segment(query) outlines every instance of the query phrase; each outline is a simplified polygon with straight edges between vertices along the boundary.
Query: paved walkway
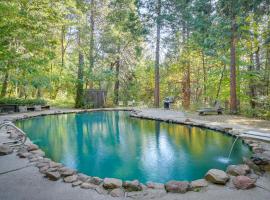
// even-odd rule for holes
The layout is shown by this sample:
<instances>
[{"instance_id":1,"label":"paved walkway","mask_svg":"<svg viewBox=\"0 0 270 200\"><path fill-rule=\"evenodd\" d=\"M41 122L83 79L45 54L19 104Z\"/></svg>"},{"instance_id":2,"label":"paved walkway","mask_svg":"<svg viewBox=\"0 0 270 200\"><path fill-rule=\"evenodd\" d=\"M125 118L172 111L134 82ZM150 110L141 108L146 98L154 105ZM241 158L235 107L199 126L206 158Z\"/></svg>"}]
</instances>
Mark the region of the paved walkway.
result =
<instances>
[{"instance_id":1,"label":"paved walkway","mask_svg":"<svg viewBox=\"0 0 270 200\"><path fill-rule=\"evenodd\" d=\"M239 123L233 123L233 120L229 121L228 116L224 115L224 116L213 115L207 116L199 116L195 114L185 113L179 111L159 109L136 109L135 116L146 118L161 119L166 121L171 120L180 123L187 123L195 125L200 125L211 128L218 127L228 129L233 129L234 134L241 134L241 136L248 138L258 139L270 142L270 129L270 125L265 127L261 128L257 126L255 127L251 125L247 125L246 123L241 123L238 118L234 116L234 119ZM258 123L270 123L270 121L262 120L258 120ZM251 119L240 117L242 121L246 122ZM248 134L251 133L253 134Z\"/></svg>"},{"instance_id":2,"label":"paved walkway","mask_svg":"<svg viewBox=\"0 0 270 200\"><path fill-rule=\"evenodd\" d=\"M93 190L86 190L78 187L72 188L70 184L63 183L62 181L50 181L42 176L38 171L39 170L26 160L28 159L20 159L14 153L6 156L0 156L0 200L55 200L93 200L121 199L119 198L114 198L108 195L102 195ZM229 186L225 187L213 185L209 186L206 191L196 192L189 192L185 194L167 194L162 190L148 190L143 193L138 194L137 199L150 199L173 200L217 200L215 199L224 200L232 199L245 200L268 200L270 195L270 175L266 174L265 176L260 178L257 182L258 187L247 191L236 190ZM35 112L27 113L28 116L66 111L72 112L76 110L62 110L54 109L49 111ZM13 114L11 115L0 116L0 123L4 120L13 120L26 114ZM0 132L0 144L9 140L3 128ZM168 116L172 117L173 113L168 113ZM132 199L128 197L125 199Z\"/></svg>"}]
</instances>

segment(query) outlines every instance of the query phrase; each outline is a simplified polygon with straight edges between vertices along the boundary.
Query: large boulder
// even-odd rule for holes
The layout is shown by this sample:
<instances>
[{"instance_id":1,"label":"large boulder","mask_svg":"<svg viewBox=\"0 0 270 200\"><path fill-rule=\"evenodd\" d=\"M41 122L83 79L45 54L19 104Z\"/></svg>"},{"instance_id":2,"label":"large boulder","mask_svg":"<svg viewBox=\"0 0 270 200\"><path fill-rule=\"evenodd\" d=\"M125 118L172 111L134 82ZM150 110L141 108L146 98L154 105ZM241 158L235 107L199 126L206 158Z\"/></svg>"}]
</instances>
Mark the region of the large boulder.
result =
<instances>
[{"instance_id":1,"label":"large boulder","mask_svg":"<svg viewBox=\"0 0 270 200\"><path fill-rule=\"evenodd\" d=\"M262 153L266 150L262 147L258 146L259 147L253 147L252 150L255 154Z\"/></svg>"},{"instance_id":2,"label":"large boulder","mask_svg":"<svg viewBox=\"0 0 270 200\"><path fill-rule=\"evenodd\" d=\"M152 189L164 189L164 184L160 183L151 182L147 182L146 184L147 188Z\"/></svg>"},{"instance_id":3,"label":"large boulder","mask_svg":"<svg viewBox=\"0 0 270 200\"><path fill-rule=\"evenodd\" d=\"M48 168L46 172L57 172L61 175L60 176L62 175L58 172L58 168Z\"/></svg>"},{"instance_id":4,"label":"large boulder","mask_svg":"<svg viewBox=\"0 0 270 200\"><path fill-rule=\"evenodd\" d=\"M77 175L70 175L72 176L67 176L63 179L64 181L64 182L68 183L72 183L76 181L77 181Z\"/></svg>"},{"instance_id":5,"label":"large boulder","mask_svg":"<svg viewBox=\"0 0 270 200\"><path fill-rule=\"evenodd\" d=\"M56 172L52 172L48 171L50 172L47 171L45 174L46 176L47 177L51 180L55 181L59 179L61 178L59 177L61 177L59 172L55 171Z\"/></svg>"},{"instance_id":6,"label":"large boulder","mask_svg":"<svg viewBox=\"0 0 270 200\"><path fill-rule=\"evenodd\" d=\"M34 144L29 144L27 147L27 151L32 151L37 150L40 148L36 145Z\"/></svg>"},{"instance_id":7,"label":"large boulder","mask_svg":"<svg viewBox=\"0 0 270 200\"><path fill-rule=\"evenodd\" d=\"M269 163L270 161L270 151L264 151L263 153L259 153L252 155L251 160L257 165L265 165Z\"/></svg>"},{"instance_id":8,"label":"large boulder","mask_svg":"<svg viewBox=\"0 0 270 200\"><path fill-rule=\"evenodd\" d=\"M43 158L39 156L35 156L35 157L29 159L29 163L30 162L38 162L43 159ZM29 158L29 156L27 157Z\"/></svg>"},{"instance_id":9,"label":"large boulder","mask_svg":"<svg viewBox=\"0 0 270 200\"><path fill-rule=\"evenodd\" d=\"M72 187L75 187L81 185L83 182L79 180L78 180L74 182L72 182Z\"/></svg>"},{"instance_id":10,"label":"large boulder","mask_svg":"<svg viewBox=\"0 0 270 200\"><path fill-rule=\"evenodd\" d=\"M268 171L269 173L270 169L270 163L268 163L268 164L263 166L262 168L264 171Z\"/></svg>"},{"instance_id":11,"label":"large boulder","mask_svg":"<svg viewBox=\"0 0 270 200\"><path fill-rule=\"evenodd\" d=\"M61 176L66 177L67 176L71 176L75 174L77 172L75 170L65 167L63 167L59 169L59 171L61 175ZM57 164L56 166L58 166Z\"/></svg>"},{"instance_id":12,"label":"large boulder","mask_svg":"<svg viewBox=\"0 0 270 200\"><path fill-rule=\"evenodd\" d=\"M190 183L190 186L191 190L194 190L206 187L208 186L208 182L204 179L197 179L199 180L195 180Z\"/></svg>"},{"instance_id":13,"label":"large boulder","mask_svg":"<svg viewBox=\"0 0 270 200\"><path fill-rule=\"evenodd\" d=\"M206 180L213 183L218 184L225 185L228 180L229 180L229 176L224 171L216 169L211 169L206 173L205 178Z\"/></svg>"},{"instance_id":14,"label":"large boulder","mask_svg":"<svg viewBox=\"0 0 270 200\"><path fill-rule=\"evenodd\" d=\"M39 167L39 172L43 174L45 174L49 168L49 166L45 166L40 168Z\"/></svg>"},{"instance_id":15,"label":"large boulder","mask_svg":"<svg viewBox=\"0 0 270 200\"><path fill-rule=\"evenodd\" d=\"M42 150L38 149L39 150L35 150L31 151L32 154L37 155L41 157L44 157L45 155L45 154Z\"/></svg>"},{"instance_id":16,"label":"large boulder","mask_svg":"<svg viewBox=\"0 0 270 200\"><path fill-rule=\"evenodd\" d=\"M255 182L257 181L246 176L238 176L234 178L233 179L233 183L236 188L239 189L245 190L248 189L255 187Z\"/></svg>"},{"instance_id":17,"label":"large boulder","mask_svg":"<svg viewBox=\"0 0 270 200\"><path fill-rule=\"evenodd\" d=\"M183 193L187 192L187 191L189 188L189 182L185 181L177 181L171 180L173 181L170 181L165 184L165 188L167 192L178 193Z\"/></svg>"},{"instance_id":18,"label":"large boulder","mask_svg":"<svg viewBox=\"0 0 270 200\"><path fill-rule=\"evenodd\" d=\"M96 185L100 185L102 182L104 180L98 177L91 177L88 182L92 183Z\"/></svg>"},{"instance_id":19,"label":"large boulder","mask_svg":"<svg viewBox=\"0 0 270 200\"><path fill-rule=\"evenodd\" d=\"M0 156L5 155L11 154L13 151L13 150L10 146L3 144L4 145L0 145Z\"/></svg>"},{"instance_id":20,"label":"large boulder","mask_svg":"<svg viewBox=\"0 0 270 200\"><path fill-rule=\"evenodd\" d=\"M142 187L139 181L138 180L135 180L131 181L125 181L123 184L123 186L126 190L130 192L133 191L141 191L142 189Z\"/></svg>"},{"instance_id":21,"label":"large boulder","mask_svg":"<svg viewBox=\"0 0 270 200\"><path fill-rule=\"evenodd\" d=\"M48 158L47 158L43 158L38 162L43 163L48 163L52 160Z\"/></svg>"},{"instance_id":22,"label":"large boulder","mask_svg":"<svg viewBox=\"0 0 270 200\"><path fill-rule=\"evenodd\" d=\"M21 158L27 158L31 155L33 155L31 153L27 152L20 152L16 154Z\"/></svg>"},{"instance_id":23,"label":"large boulder","mask_svg":"<svg viewBox=\"0 0 270 200\"><path fill-rule=\"evenodd\" d=\"M229 174L234 176L245 175L249 173L250 173L250 169L248 165L244 164L240 164L242 165L229 165L227 168L226 172Z\"/></svg>"},{"instance_id":24,"label":"large boulder","mask_svg":"<svg viewBox=\"0 0 270 200\"><path fill-rule=\"evenodd\" d=\"M49 163L49 167L52 168L59 168L63 166L61 163L57 163L57 162L52 161L50 162Z\"/></svg>"},{"instance_id":25,"label":"large boulder","mask_svg":"<svg viewBox=\"0 0 270 200\"><path fill-rule=\"evenodd\" d=\"M40 162L36 164L36 167L41 168L47 166L49 167L49 163L44 162Z\"/></svg>"},{"instance_id":26,"label":"large boulder","mask_svg":"<svg viewBox=\"0 0 270 200\"><path fill-rule=\"evenodd\" d=\"M78 180L82 181L83 182L88 182L89 181L91 177L81 173L79 173L78 176Z\"/></svg>"},{"instance_id":27,"label":"large boulder","mask_svg":"<svg viewBox=\"0 0 270 200\"><path fill-rule=\"evenodd\" d=\"M252 162L259 166L259 168L265 171L270 171L270 151L268 150L264 151L263 153L259 153L255 154L251 157Z\"/></svg>"},{"instance_id":28,"label":"large boulder","mask_svg":"<svg viewBox=\"0 0 270 200\"><path fill-rule=\"evenodd\" d=\"M103 187L106 189L113 189L122 187L122 180L114 178L105 178L103 182Z\"/></svg>"},{"instance_id":29,"label":"large boulder","mask_svg":"<svg viewBox=\"0 0 270 200\"><path fill-rule=\"evenodd\" d=\"M261 170L259 166L255 164L252 160L244 157L243 159L244 163L250 167L250 168L256 172L259 172Z\"/></svg>"},{"instance_id":30,"label":"large boulder","mask_svg":"<svg viewBox=\"0 0 270 200\"><path fill-rule=\"evenodd\" d=\"M266 171L270 171L270 152L268 149L266 152L265 150L262 154L263 157L267 162L268 163L261 168Z\"/></svg>"}]
</instances>

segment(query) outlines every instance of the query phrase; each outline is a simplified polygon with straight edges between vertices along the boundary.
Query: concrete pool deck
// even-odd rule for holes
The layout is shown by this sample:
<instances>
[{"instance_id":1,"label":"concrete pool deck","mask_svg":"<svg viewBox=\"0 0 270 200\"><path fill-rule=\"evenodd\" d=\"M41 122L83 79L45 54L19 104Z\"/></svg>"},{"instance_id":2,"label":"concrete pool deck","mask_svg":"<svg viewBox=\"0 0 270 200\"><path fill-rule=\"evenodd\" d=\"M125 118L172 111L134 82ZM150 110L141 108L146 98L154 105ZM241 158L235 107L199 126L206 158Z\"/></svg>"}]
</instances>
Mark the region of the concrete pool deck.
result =
<instances>
[{"instance_id":1,"label":"concrete pool deck","mask_svg":"<svg viewBox=\"0 0 270 200\"><path fill-rule=\"evenodd\" d=\"M270 121L265 120L253 119L230 115L207 115L201 116L196 113L186 113L179 111L172 110L156 109L143 109L137 108L136 113L140 116L148 118L161 119L166 121L167 120L172 120L178 122L185 122L186 120L190 120L190 122L194 122L200 124L206 124L210 126L216 126L236 129L238 130L242 130L246 132L251 131L255 131L265 133L270 135ZM258 126L263 123L263 127Z\"/></svg>"},{"instance_id":2,"label":"concrete pool deck","mask_svg":"<svg viewBox=\"0 0 270 200\"><path fill-rule=\"evenodd\" d=\"M79 187L72 188L70 184L63 183L62 179L56 182L45 179L35 166L26 159L21 159L14 153L0 157L0 200L22 200L26 199L39 200L51 200L55 199L60 200L67 200L71 199L82 200L87 199L91 200L120 199L158 199L167 200L171 199L175 200L179 200L183 199L188 200L217 200L229 199L250 200L263 200L269 199L270 193L270 174L265 173L264 175L257 180L256 187L252 189L244 191L242 190L237 190L228 183L227 186L219 186L211 184L206 189L199 192L190 192L183 194L178 194L166 193L165 190L158 190L148 189L143 192L131 193L132 197L118 198L112 197L109 195L102 195L91 189L87 190ZM169 120L186 120L187 118L182 112L158 110L154 109L143 109L141 114L150 115L159 118L163 118ZM26 116L34 116L42 114L51 114L57 112L75 112L79 110L63 109L53 109L47 111L23 113L4 115L0 115L0 123L6 120L12 120ZM0 132L0 144L9 141L8 137L3 128ZM257 130L259 129L246 126L242 126L239 128L250 130ZM199 123L211 123L206 121L202 121ZM192 122L194 120L189 118ZM258 130L262 131L266 130Z\"/></svg>"}]
</instances>

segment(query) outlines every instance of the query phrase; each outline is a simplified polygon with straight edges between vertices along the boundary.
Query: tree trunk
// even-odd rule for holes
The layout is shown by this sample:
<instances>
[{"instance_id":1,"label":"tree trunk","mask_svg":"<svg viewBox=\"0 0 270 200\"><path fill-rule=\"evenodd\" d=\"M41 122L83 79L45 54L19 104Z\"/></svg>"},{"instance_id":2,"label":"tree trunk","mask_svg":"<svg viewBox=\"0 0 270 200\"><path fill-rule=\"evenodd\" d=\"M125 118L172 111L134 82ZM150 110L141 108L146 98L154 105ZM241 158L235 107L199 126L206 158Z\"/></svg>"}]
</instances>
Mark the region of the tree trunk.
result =
<instances>
[{"instance_id":1,"label":"tree trunk","mask_svg":"<svg viewBox=\"0 0 270 200\"><path fill-rule=\"evenodd\" d=\"M186 68L186 69L183 76L183 85L182 89L183 95L183 104L182 102L184 109L188 110L190 107L190 89L191 91L190 84L190 64L188 61Z\"/></svg>"},{"instance_id":2,"label":"tree trunk","mask_svg":"<svg viewBox=\"0 0 270 200\"><path fill-rule=\"evenodd\" d=\"M265 70L265 75L266 89L265 94L268 96L270 93L270 48L269 44L266 48L266 55ZM267 27L269 31L270 29L270 18L268 15L268 22Z\"/></svg>"},{"instance_id":3,"label":"tree trunk","mask_svg":"<svg viewBox=\"0 0 270 200\"><path fill-rule=\"evenodd\" d=\"M64 67L64 63L65 65L64 61L65 49L64 45L65 35L65 28L66 27L62 26L61 37L61 64L62 70Z\"/></svg>"},{"instance_id":4,"label":"tree trunk","mask_svg":"<svg viewBox=\"0 0 270 200\"><path fill-rule=\"evenodd\" d=\"M257 74L258 72L259 74L261 69L260 60L260 48L259 46L255 52L256 67ZM263 92L263 88L257 85L256 88L256 95L261 95Z\"/></svg>"},{"instance_id":5,"label":"tree trunk","mask_svg":"<svg viewBox=\"0 0 270 200\"><path fill-rule=\"evenodd\" d=\"M115 73L116 78L115 76L116 79L114 87L114 104L117 105L118 105L119 99L119 89L120 83L119 79L120 65L120 54L119 56L120 51L120 47L118 47L118 56L116 62L116 75Z\"/></svg>"},{"instance_id":6,"label":"tree trunk","mask_svg":"<svg viewBox=\"0 0 270 200\"><path fill-rule=\"evenodd\" d=\"M2 84L2 88L0 97L2 98L6 96L8 83L8 78L9 76L8 71L6 71L3 83Z\"/></svg>"},{"instance_id":7,"label":"tree trunk","mask_svg":"<svg viewBox=\"0 0 270 200\"><path fill-rule=\"evenodd\" d=\"M255 100L256 92L254 82L254 81L251 74L254 72L254 66L253 57L253 53L251 53L250 56L250 64L248 68L249 74L250 72L249 88L250 105L252 109L255 109L256 104L255 103L254 98Z\"/></svg>"},{"instance_id":8,"label":"tree trunk","mask_svg":"<svg viewBox=\"0 0 270 200\"><path fill-rule=\"evenodd\" d=\"M201 72L199 68L197 71L196 77L196 81L195 96L195 102L198 103L202 92L200 85L200 76Z\"/></svg>"},{"instance_id":9,"label":"tree trunk","mask_svg":"<svg viewBox=\"0 0 270 200\"><path fill-rule=\"evenodd\" d=\"M78 46L79 52L79 61L77 75L77 87L75 103L75 107L78 108L83 106L83 78L84 58L81 48L81 32L80 28L78 28L77 39Z\"/></svg>"},{"instance_id":10,"label":"tree trunk","mask_svg":"<svg viewBox=\"0 0 270 200\"><path fill-rule=\"evenodd\" d=\"M24 95L24 86L20 86L19 89L19 98L22 98Z\"/></svg>"},{"instance_id":11,"label":"tree trunk","mask_svg":"<svg viewBox=\"0 0 270 200\"><path fill-rule=\"evenodd\" d=\"M42 98L42 92L40 87L37 88L36 98L39 98L37 99Z\"/></svg>"},{"instance_id":12,"label":"tree trunk","mask_svg":"<svg viewBox=\"0 0 270 200\"><path fill-rule=\"evenodd\" d=\"M51 95L51 99L54 100L55 100L57 96L60 89L59 85L58 87L55 88L53 93Z\"/></svg>"},{"instance_id":13,"label":"tree trunk","mask_svg":"<svg viewBox=\"0 0 270 200\"><path fill-rule=\"evenodd\" d=\"M237 104L236 79L236 40L237 42L236 33L236 21L235 16L233 16L231 24L231 35L230 59L230 110L232 114L236 114L237 112Z\"/></svg>"},{"instance_id":14,"label":"tree trunk","mask_svg":"<svg viewBox=\"0 0 270 200\"><path fill-rule=\"evenodd\" d=\"M221 75L218 86L217 94L215 99L215 103L218 101L219 95L220 94L222 81L226 70L226 64L224 63L223 69Z\"/></svg>"},{"instance_id":15,"label":"tree trunk","mask_svg":"<svg viewBox=\"0 0 270 200\"><path fill-rule=\"evenodd\" d=\"M256 70L259 71L260 71L261 67L260 66L260 58L259 51L260 53L260 48L258 47L255 53L256 61Z\"/></svg>"},{"instance_id":16,"label":"tree trunk","mask_svg":"<svg viewBox=\"0 0 270 200\"><path fill-rule=\"evenodd\" d=\"M205 55L203 51L202 52L202 60L203 74L203 84L204 98L204 103L206 103L207 99L207 94L206 96L207 90L207 88L206 83L207 85L206 80L206 74L205 59Z\"/></svg>"},{"instance_id":17,"label":"tree trunk","mask_svg":"<svg viewBox=\"0 0 270 200\"><path fill-rule=\"evenodd\" d=\"M184 52L184 60L183 65L184 63L184 69L182 83L182 93L183 95L182 104L184 108L185 109L189 109L190 107L191 92L190 79L190 63L189 52L189 48L187 45L187 41L189 37L189 30L188 30L186 22L184 20L183 25L183 43L185 47Z\"/></svg>"},{"instance_id":18,"label":"tree trunk","mask_svg":"<svg viewBox=\"0 0 270 200\"><path fill-rule=\"evenodd\" d=\"M161 21L160 17L161 9L161 0L157 0L157 5L156 10L157 8L157 13L156 28L157 26L156 33L156 49L155 66L155 82L154 99L154 106L158 108L159 106L159 95L160 91L159 84L159 69L160 45L160 37Z\"/></svg>"},{"instance_id":19,"label":"tree trunk","mask_svg":"<svg viewBox=\"0 0 270 200\"><path fill-rule=\"evenodd\" d=\"M91 0L91 4L90 17L90 40L89 57L89 68L90 76L89 80L91 77L92 71L94 67L94 40L95 24L95 17L94 19L95 11L95 0ZM89 82L89 88L93 88L93 84L91 80Z\"/></svg>"},{"instance_id":20,"label":"tree trunk","mask_svg":"<svg viewBox=\"0 0 270 200\"><path fill-rule=\"evenodd\" d=\"M266 51L266 55L265 70L266 70L265 74L266 90L265 95L269 96L268 95L270 94L269 89L270 91L270 48L268 47Z\"/></svg>"}]
</instances>

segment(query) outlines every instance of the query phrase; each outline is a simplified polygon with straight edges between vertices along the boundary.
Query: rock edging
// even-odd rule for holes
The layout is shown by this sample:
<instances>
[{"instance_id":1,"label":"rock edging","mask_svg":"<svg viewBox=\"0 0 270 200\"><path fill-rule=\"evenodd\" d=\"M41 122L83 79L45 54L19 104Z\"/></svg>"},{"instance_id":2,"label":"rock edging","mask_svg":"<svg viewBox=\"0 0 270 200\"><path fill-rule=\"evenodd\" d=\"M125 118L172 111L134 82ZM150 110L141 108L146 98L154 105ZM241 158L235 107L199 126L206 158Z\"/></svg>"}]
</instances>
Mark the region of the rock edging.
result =
<instances>
[{"instance_id":1,"label":"rock edging","mask_svg":"<svg viewBox=\"0 0 270 200\"><path fill-rule=\"evenodd\" d=\"M250 159L245 159L246 165L242 164L240 165L228 166L227 173L221 170L216 169L212 169L207 172L204 179L201 179L190 182L186 181L169 181L165 184L149 182L145 185L136 180L130 181L123 181L119 179L111 178L105 178L104 180L98 177L92 177L79 173L78 175L76 170L65 167L60 163L57 163L45 157L45 153L34 144L29 144L17 149L17 155L21 158L28 158L30 162L35 162L41 173L50 180L55 181L62 179L66 183L72 184L72 187L80 186L82 188L95 190L101 194L106 194L110 193L111 196L125 196L125 193L140 192L151 189L160 190L166 190L167 192L182 193L189 191L196 191L201 189L207 187L209 182L216 184L226 185L230 178L229 176L234 176L232 181L236 189L249 189L255 187L256 180L249 178L247 175L256 169L262 171L270 171L270 150L264 147L263 143L252 140L243 140L252 150L254 154ZM134 117L159 120L171 123L177 123L202 127L224 132L231 135L238 135L239 133L231 128L218 127L208 126L202 123L196 123L190 120L185 120L184 122L180 122L177 120L167 120L154 118L150 118L143 116L138 116L137 114L132 116ZM96 110L82 110L73 112L71 113L76 113L94 111L99 111L100 109ZM45 115L62 114L66 114L71 112L56 112L47 114ZM15 120L37 117L35 116L24 116ZM13 152L13 148L8 150L8 154ZM130 111L132 109L115 109L118 110L126 110ZM6 152L6 147L3 148ZM44 114L40 114L40 115L44 116Z\"/></svg>"}]
</instances>

